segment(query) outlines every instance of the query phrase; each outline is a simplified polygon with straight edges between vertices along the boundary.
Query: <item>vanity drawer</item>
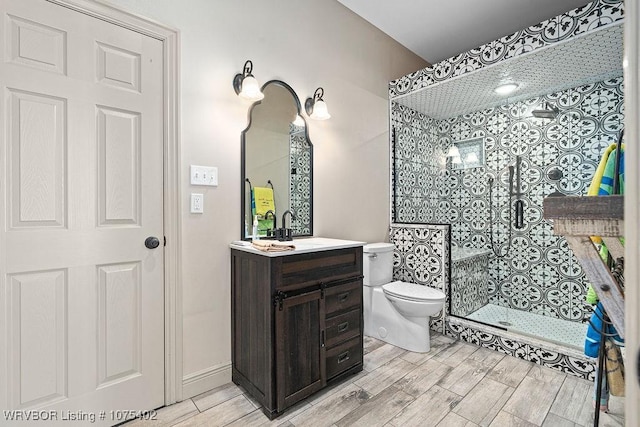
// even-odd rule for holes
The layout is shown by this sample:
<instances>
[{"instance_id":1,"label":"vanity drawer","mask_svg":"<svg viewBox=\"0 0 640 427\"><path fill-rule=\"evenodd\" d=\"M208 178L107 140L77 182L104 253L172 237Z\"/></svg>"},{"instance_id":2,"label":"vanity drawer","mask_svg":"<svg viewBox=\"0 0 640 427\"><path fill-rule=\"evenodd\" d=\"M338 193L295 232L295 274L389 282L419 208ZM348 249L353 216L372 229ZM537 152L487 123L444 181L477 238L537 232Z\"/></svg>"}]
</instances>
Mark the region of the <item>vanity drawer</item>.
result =
<instances>
[{"instance_id":1,"label":"vanity drawer","mask_svg":"<svg viewBox=\"0 0 640 427\"><path fill-rule=\"evenodd\" d=\"M360 336L361 326L361 309L357 309L325 320L326 336L326 346L331 347L343 341Z\"/></svg>"},{"instance_id":2,"label":"vanity drawer","mask_svg":"<svg viewBox=\"0 0 640 427\"><path fill-rule=\"evenodd\" d=\"M277 289L285 291L297 288L306 287L362 275L362 247L355 247L324 251L279 257L281 273L280 283L275 284Z\"/></svg>"},{"instance_id":3,"label":"vanity drawer","mask_svg":"<svg viewBox=\"0 0 640 427\"><path fill-rule=\"evenodd\" d=\"M363 358L363 354L362 341L360 336L355 338L326 351L326 364L327 380L362 362Z\"/></svg>"},{"instance_id":4,"label":"vanity drawer","mask_svg":"<svg viewBox=\"0 0 640 427\"><path fill-rule=\"evenodd\" d=\"M358 278L343 284L326 288L325 293L325 310L328 317L330 314L352 309L357 307L361 307L362 301L362 291L363 283L361 278Z\"/></svg>"}]
</instances>

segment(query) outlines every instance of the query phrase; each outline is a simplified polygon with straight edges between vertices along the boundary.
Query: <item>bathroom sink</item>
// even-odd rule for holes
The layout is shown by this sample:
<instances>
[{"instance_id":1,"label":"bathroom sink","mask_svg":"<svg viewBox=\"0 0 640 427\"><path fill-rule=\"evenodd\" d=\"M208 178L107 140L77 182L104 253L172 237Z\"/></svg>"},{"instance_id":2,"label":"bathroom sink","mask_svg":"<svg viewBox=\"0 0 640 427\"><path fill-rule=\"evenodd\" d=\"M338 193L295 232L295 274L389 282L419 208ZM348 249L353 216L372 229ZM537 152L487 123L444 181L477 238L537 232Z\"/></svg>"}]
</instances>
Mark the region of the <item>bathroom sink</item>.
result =
<instances>
[{"instance_id":1,"label":"bathroom sink","mask_svg":"<svg viewBox=\"0 0 640 427\"><path fill-rule=\"evenodd\" d=\"M306 247L304 248L312 247L333 246L339 242L343 242L341 240L324 238L318 237L311 237L309 238L303 238L295 239L291 242L297 247Z\"/></svg>"},{"instance_id":2,"label":"bathroom sink","mask_svg":"<svg viewBox=\"0 0 640 427\"><path fill-rule=\"evenodd\" d=\"M326 245L324 245L320 243L304 242L298 241L297 240L292 242L295 246L296 250L311 249L320 248Z\"/></svg>"},{"instance_id":3,"label":"bathroom sink","mask_svg":"<svg viewBox=\"0 0 640 427\"><path fill-rule=\"evenodd\" d=\"M295 239L291 242L295 245L296 251L311 250L323 250L336 249L356 246L365 244L362 242L358 242L354 241L319 237L306 238Z\"/></svg>"}]
</instances>

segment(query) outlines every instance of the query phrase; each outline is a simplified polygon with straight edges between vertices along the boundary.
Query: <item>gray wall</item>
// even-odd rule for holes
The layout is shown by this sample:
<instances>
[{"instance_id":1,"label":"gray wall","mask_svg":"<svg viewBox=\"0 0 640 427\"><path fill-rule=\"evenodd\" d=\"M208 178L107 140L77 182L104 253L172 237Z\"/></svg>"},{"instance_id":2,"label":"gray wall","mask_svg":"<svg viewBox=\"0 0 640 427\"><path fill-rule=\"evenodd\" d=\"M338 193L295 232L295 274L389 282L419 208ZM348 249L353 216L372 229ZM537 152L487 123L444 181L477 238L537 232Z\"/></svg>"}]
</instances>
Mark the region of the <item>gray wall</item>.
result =
<instances>
[{"instance_id":1,"label":"gray wall","mask_svg":"<svg viewBox=\"0 0 640 427\"><path fill-rule=\"evenodd\" d=\"M181 88L182 249L183 367L185 381L190 384L187 395L207 390L230 380L230 252L228 243L241 237L240 133L247 125L248 103L235 95L231 82L248 58L254 62L253 75L263 84L270 79L280 79L291 85L302 102L322 85L332 119L320 122L307 119L310 137L314 147L314 230L316 235L368 241L384 241L388 232L389 173L388 116L388 81L426 66L424 61L335 1L295 0L264 1L260 0L225 1L197 0L107 0L111 4L178 29L181 36L180 56ZM213 188L193 187L189 185L189 164L218 166L220 186ZM204 215L189 214L190 192L204 192Z\"/></svg>"}]
</instances>

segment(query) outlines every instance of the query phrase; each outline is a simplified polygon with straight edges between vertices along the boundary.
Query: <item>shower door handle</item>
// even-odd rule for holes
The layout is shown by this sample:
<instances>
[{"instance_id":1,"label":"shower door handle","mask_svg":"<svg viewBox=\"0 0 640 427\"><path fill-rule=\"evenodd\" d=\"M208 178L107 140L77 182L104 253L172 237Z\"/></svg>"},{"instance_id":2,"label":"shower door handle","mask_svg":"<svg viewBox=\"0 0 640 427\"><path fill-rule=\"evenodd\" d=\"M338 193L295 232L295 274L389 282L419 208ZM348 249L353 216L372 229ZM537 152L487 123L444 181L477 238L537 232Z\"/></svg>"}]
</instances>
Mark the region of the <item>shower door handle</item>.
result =
<instances>
[{"instance_id":1,"label":"shower door handle","mask_svg":"<svg viewBox=\"0 0 640 427\"><path fill-rule=\"evenodd\" d=\"M522 200L516 200L515 205L515 227L516 229L520 229L524 228L524 204Z\"/></svg>"}]
</instances>

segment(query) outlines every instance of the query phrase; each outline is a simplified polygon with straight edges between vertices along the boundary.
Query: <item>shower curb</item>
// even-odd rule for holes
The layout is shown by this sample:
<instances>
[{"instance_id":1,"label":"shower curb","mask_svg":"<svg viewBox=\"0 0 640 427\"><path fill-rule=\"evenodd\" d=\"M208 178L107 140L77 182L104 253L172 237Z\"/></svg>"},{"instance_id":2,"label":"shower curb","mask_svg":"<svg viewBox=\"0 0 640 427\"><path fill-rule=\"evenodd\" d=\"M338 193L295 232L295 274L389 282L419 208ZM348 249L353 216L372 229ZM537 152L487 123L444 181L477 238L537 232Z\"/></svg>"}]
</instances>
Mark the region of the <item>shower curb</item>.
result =
<instances>
[{"instance_id":1,"label":"shower curb","mask_svg":"<svg viewBox=\"0 0 640 427\"><path fill-rule=\"evenodd\" d=\"M445 335L505 354L535 363L585 380L594 381L595 377L595 359L585 356L581 351L507 331L460 318L448 317L445 321ZM431 330L442 332L442 319L432 319Z\"/></svg>"}]
</instances>

